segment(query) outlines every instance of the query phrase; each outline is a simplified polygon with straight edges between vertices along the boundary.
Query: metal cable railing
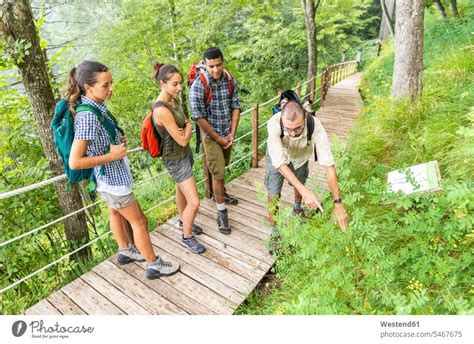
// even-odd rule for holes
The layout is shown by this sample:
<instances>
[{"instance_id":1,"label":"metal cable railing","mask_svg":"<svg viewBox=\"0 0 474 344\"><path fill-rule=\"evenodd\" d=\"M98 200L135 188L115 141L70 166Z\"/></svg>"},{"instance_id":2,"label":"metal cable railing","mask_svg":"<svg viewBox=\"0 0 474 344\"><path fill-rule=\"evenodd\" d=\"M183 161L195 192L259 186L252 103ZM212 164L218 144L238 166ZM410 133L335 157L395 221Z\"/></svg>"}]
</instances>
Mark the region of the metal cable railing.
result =
<instances>
[{"instance_id":1,"label":"metal cable railing","mask_svg":"<svg viewBox=\"0 0 474 344\"><path fill-rule=\"evenodd\" d=\"M95 202L73 212L40 226L30 231L21 234L17 236L6 241L0 243L0 248L1 248L30 235L34 234L59 222L73 216L78 214L99 204L103 201L101 200ZM137 187L149 181L157 178L168 173L164 171L154 176L139 182L133 187ZM254 130L252 130L247 133L234 140L234 142L238 142L241 139L252 134L253 134ZM268 123L268 119L267 121L261 124L258 128L259 130ZM196 160L202 158L203 154L201 154L196 157ZM308 96L311 93L307 93L304 97Z\"/></svg>"},{"instance_id":2,"label":"metal cable railing","mask_svg":"<svg viewBox=\"0 0 474 344\"><path fill-rule=\"evenodd\" d=\"M0 193L0 200L8 198L15 196L46 186L53 184L59 181L66 180L67 176L64 174L36 183L30 185L25 187L19 188L18 189L2 193ZM297 88L307 84L313 80L318 78L322 74L318 74L317 76L310 79L304 82L293 88L295 91ZM128 154L131 154L144 151L143 147L137 147L127 151ZM259 105L261 108L267 105L278 98L280 96L277 96ZM246 114L251 112L254 108L250 108L240 114L241 117ZM203 155L201 155L197 158L199 158Z\"/></svg>"}]
</instances>

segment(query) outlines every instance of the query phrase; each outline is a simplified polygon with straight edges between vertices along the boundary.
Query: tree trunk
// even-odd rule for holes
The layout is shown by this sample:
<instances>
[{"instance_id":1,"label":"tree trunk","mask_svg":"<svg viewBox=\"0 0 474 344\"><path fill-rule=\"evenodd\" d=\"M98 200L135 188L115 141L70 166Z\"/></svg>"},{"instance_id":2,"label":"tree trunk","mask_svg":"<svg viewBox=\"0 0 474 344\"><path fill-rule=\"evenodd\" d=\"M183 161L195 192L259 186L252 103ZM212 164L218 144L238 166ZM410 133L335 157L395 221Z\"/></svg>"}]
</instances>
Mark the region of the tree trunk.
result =
<instances>
[{"instance_id":1,"label":"tree trunk","mask_svg":"<svg viewBox=\"0 0 474 344\"><path fill-rule=\"evenodd\" d=\"M451 11L452 13L455 18L459 18L459 14L457 6L457 1L455 0L450 0L450 5Z\"/></svg>"},{"instance_id":2,"label":"tree trunk","mask_svg":"<svg viewBox=\"0 0 474 344\"><path fill-rule=\"evenodd\" d=\"M434 2L438 10L439 11L442 18L443 19L447 19L447 17L445 9L443 5L440 0L435 0L432 2Z\"/></svg>"},{"instance_id":3,"label":"tree trunk","mask_svg":"<svg viewBox=\"0 0 474 344\"><path fill-rule=\"evenodd\" d=\"M307 38L308 61L307 80L316 75L317 69L317 42L316 37L315 16L320 0L315 4L314 0L301 0L302 7L304 12L306 28Z\"/></svg>"},{"instance_id":4,"label":"tree trunk","mask_svg":"<svg viewBox=\"0 0 474 344\"><path fill-rule=\"evenodd\" d=\"M47 66L40 45L40 40L34 23L31 9L28 0L5 0L0 2L2 13L2 25L0 25L1 33L6 37L7 43L11 48L12 56L20 71L24 87L27 93L36 125L43 148L50 165L53 176L64 174L61 160L57 154L50 125L55 105L55 101L49 80ZM65 233L70 245L71 251L90 240L85 216L82 212L64 220ZM65 181L54 183L59 199L59 203L62 213L66 215L83 207L79 192L76 187L73 191L67 192L65 186ZM75 259L89 256L90 248L86 248L74 255Z\"/></svg>"},{"instance_id":5,"label":"tree trunk","mask_svg":"<svg viewBox=\"0 0 474 344\"><path fill-rule=\"evenodd\" d=\"M407 97L413 100L420 96L422 91L423 61L423 35L424 4L423 0L407 0L396 2L396 21L394 49L395 53L393 77L392 90L392 96L396 101Z\"/></svg>"},{"instance_id":6,"label":"tree trunk","mask_svg":"<svg viewBox=\"0 0 474 344\"><path fill-rule=\"evenodd\" d=\"M172 40L173 44L174 58L177 69L178 68L180 60L181 60L178 54L178 51L176 43L175 30L176 16L176 12L174 0L170 0L168 1L169 7L169 15L171 28ZM181 92L180 97L182 108L186 116L188 117L189 115L187 103L187 98L185 92Z\"/></svg>"}]
</instances>

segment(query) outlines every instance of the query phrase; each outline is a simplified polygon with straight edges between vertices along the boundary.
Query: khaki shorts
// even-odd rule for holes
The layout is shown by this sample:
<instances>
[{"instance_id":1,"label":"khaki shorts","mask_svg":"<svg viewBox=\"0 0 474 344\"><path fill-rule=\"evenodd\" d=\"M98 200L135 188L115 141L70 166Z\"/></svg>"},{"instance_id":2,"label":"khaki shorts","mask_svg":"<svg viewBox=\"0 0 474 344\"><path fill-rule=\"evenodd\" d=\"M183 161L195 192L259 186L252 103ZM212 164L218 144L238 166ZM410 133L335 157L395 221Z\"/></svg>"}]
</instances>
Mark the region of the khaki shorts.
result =
<instances>
[{"instance_id":1,"label":"khaki shorts","mask_svg":"<svg viewBox=\"0 0 474 344\"><path fill-rule=\"evenodd\" d=\"M125 208L135 203L136 199L133 193L132 193L125 195L114 195L107 192L97 192L100 197L107 203L110 208L116 209L120 209Z\"/></svg>"},{"instance_id":2,"label":"khaki shorts","mask_svg":"<svg viewBox=\"0 0 474 344\"><path fill-rule=\"evenodd\" d=\"M201 132L202 142L202 148L207 160L208 168L214 180L224 180L225 172L225 167L229 165L231 152L231 147L227 149L223 149L222 146L215 141L210 137Z\"/></svg>"}]
</instances>

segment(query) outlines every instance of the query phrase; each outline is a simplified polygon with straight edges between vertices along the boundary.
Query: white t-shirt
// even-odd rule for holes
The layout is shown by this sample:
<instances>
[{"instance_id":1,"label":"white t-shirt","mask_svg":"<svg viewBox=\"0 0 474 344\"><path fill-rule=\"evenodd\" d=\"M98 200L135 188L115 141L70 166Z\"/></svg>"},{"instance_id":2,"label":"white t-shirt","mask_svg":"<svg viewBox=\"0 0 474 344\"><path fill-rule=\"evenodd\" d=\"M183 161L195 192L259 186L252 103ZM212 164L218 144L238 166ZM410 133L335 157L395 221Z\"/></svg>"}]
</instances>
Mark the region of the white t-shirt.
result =
<instances>
[{"instance_id":1,"label":"white t-shirt","mask_svg":"<svg viewBox=\"0 0 474 344\"><path fill-rule=\"evenodd\" d=\"M97 186L96 191L99 192L106 192L113 195L120 196L127 195L131 193L132 193L132 185L121 185L117 186L113 185L110 185L105 182L101 181L97 178ZM131 172L130 165L128 157L124 157L123 161L128 172L131 176Z\"/></svg>"},{"instance_id":2,"label":"white t-shirt","mask_svg":"<svg viewBox=\"0 0 474 344\"><path fill-rule=\"evenodd\" d=\"M314 151L315 145L319 164L323 166L331 166L335 165L334 159L327 134L319 119L313 116L315 127L310 141L307 140L307 125L304 129L302 134L297 137L291 137L284 132L283 138L280 137L281 133L280 120L281 116L281 112L271 117L267 124L268 135L267 148L273 166L277 169L282 165L287 165L291 162L296 170L310 159Z\"/></svg>"}]
</instances>

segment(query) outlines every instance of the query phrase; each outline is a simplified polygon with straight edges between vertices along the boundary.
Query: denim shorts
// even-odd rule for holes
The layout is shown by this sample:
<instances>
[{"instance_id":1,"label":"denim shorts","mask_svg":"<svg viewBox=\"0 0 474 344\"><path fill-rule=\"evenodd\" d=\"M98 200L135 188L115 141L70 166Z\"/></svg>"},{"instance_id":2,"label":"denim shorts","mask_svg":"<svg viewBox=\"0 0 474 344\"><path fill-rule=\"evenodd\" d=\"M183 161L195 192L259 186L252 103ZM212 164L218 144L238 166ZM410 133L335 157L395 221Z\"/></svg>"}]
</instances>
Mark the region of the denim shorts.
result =
<instances>
[{"instance_id":1,"label":"denim shorts","mask_svg":"<svg viewBox=\"0 0 474 344\"><path fill-rule=\"evenodd\" d=\"M280 196L284 180L284 178L277 169L275 169L271 162L270 158L267 153L266 160L266 167L264 183L266 188L269 195L274 196ZM309 174L308 161L296 170L295 170L291 162L288 166L302 184L305 184L307 180Z\"/></svg>"},{"instance_id":2,"label":"denim shorts","mask_svg":"<svg viewBox=\"0 0 474 344\"><path fill-rule=\"evenodd\" d=\"M193 176L193 165L194 161L192 155L179 160L163 160L163 164L177 184L183 182L187 180Z\"/></svg>"},{"instance_id":3,"label":"denim shorts","mask_svg":"<svg viewBox=\"0 0 474 344\"><path fill-rule=\"evenodd\" d=\"M107 192L99 191L101 192L97 191L98 195L107 203L110 208L116 209L120 209L125 208L135 203L136 199L133 193L132 193L125 195L114 195Z\"/></svg>"}]
</instances>

